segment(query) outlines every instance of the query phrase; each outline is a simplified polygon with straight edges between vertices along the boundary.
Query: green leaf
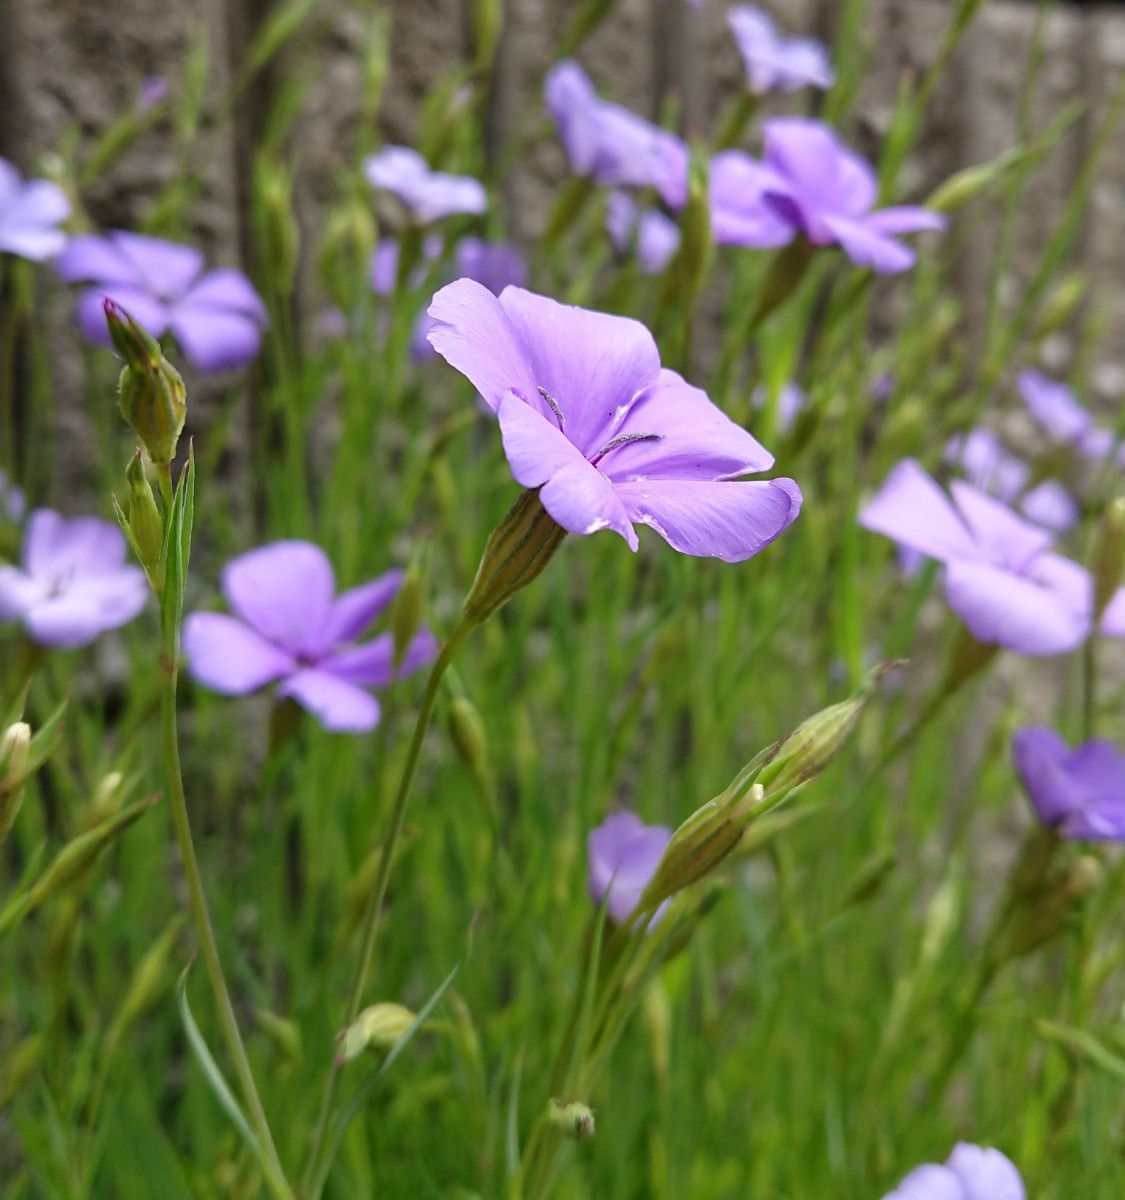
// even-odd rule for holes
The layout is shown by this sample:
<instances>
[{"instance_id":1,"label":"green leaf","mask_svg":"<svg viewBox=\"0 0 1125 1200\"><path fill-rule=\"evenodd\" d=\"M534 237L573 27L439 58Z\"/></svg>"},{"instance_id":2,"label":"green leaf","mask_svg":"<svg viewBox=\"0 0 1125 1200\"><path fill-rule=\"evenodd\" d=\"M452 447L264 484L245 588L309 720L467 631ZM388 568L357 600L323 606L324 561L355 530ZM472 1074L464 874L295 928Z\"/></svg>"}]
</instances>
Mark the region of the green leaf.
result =
<instances>
[{"instance_id":1,"label":"green leaf","mask_svg":"<svg viewBox=\"0 0 1125 1200\"><path fill-rule=\"evenodd\" d=\"M1086 1031L1044 1020L1039 1020L1034 1023L1036 1031L1040 1037L1062 1047L1076 1058L1085 1060L1119 1081L1125 1082L1125 1060L1113 1052L1094 1036Z\"/></svg>"}]
</instances>

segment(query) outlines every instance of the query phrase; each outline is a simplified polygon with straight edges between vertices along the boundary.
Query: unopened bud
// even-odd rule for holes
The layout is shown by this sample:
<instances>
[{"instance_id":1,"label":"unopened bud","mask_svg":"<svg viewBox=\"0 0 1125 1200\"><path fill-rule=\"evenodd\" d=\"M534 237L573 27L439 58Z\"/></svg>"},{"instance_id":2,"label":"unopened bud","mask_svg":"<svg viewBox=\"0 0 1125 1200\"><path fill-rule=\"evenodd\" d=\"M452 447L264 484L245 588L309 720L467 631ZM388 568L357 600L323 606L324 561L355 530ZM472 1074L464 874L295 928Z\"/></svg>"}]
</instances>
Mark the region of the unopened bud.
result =
<instances>
[{"instance_id":1,"label":"unopened bud","mask_svg":"<svg viewBox=\"0 0 1125 1200\"><path fill-rule=\"evenodd\" d=\"M595 1134L595 1122L593 1110L586 1104L576 1101L566 1101L559 1099L550 1099L547 1114L550 1123L565 1136L575 1141L587 1140Z\"/></svg>"},{"instance_id":2,"label":"unopened bud","mask_svg":"<svg viewBox=\"0 0 1125 1200\"><path fill-rule=\"evenodd\" d=\"M366 6L366 12L362 19L365 23L360 56L361 72L361 127L371 123L378 110L389 73L390 41L390 13L381 6ZM369 119L363 123L363 116Z\"/></svg>"},{"instance_id":3,"label":"unopened bud","mask_svg":"<svg viewBox=\"0 0 1125 1200\"><path fill-rule=\"evenodd\" d=\"M412 560L406 570L402 584L393 600L388 620L394 648L394 666L396 670L402 665L413 639L420 628L425 614L426 596L428 585L428 565L423 555Z\"/></svg>"},{"instance_id":4,"label":"unopened bud","mask_svg":"<svg viewBox=\"0 0 1125 1200\"><path fill-rule=\"evenodd\" d=\"M145 471L142 451L138 448L126 471L126 479L129 490L125 515L131 537L131 541L149 580L157 595L161 593L163 585L163 571L161 565L161 556L163 537L163 526L152 489Z\"/></svg>"},{"instance_id":5,"label":"unopened bud","mask_svg":"<svg viewBox=\"0 0 1125 1200\"><path fill-rule=\"evenodd\" d=\"M472 11L473 54L476 66L481 69L488 69L492 64L504 23L504 0L474 0Z\"/></svg>"},{"instance_id":6,"label":"unopened bud","mask_svg":"<svg viewBox=\"0 0 1125 1200\"><path fill-rule=\"evenodd\" d=\"M952 213L988 192L1011 168L1011 151L991 162L967 167L957 172L938 186L925 202L925 208L941 213Z\"/></svg>"},{"instance_id":7,"label":"unopened bud","mask_svg":"<svg viewBox=\"0 0 1125 1200\"><path fill-rule=\"evenodd\" d=\"M9 725L0 736L0 838L4 837L10 830L22 804L25 781L27 777L31 742L31 731L28 723L20 721Z\"/></svg>"},{"instance_id":8,"label":"unopened bud","mask_svg":"<svg viewBox=\"0 0 1125 1200\"><path fill-rule=\"evenodd\" d=\"M264 266L280 295L287 298L291 295L298 261L300 235L293 207L293 183L290 173L283 164L270 156L259 156L255 173L258 247Z\"/></svg>"},{"instance_id":9,"label":"unopened bud","mask_svg":"<svg viewBox=\"0 0 1125 1200\"><path fill-rule=\"evenodd\" d=\"M111 339L126 362L119 379L119 403L122 415L137 435L152 461L158 465L167 465L175 456L178 440L186 419L186 390L180 374L166 359L156 339L122 308L108 297L102 302Z\"/></svg>"},{"instance_id":10,"label":"unopened bud","mask_svg":"<svg viewBox=\"0 0 1125 1200\"><path fill-rule=\"evenodd\" d=\"M351 1024L340 1033L340 1049L336 1062L341 1065L356 1058L364 1051L370 1049L377 1052L389 1050L406 1032L416 1020L416 1014L399 1004L387 1002L374 1005L363 1010Z\"/></svg>"},{"instance_id":11,"label":"unopened bud","mask_svg":"<svg viewBox=\"0 0 1125 1200\"><path fill-rule=\"evenodd\" d=\"M1109 506L1100 528L1094 551L1092 570L1094 581L1094 599L1095 621L1099 620L1121 585L1125 569L1125 497L1117 497Z\"/></svg>"},{"instance_id":12,"label":"unopened bud","mask_svg":"<svg viewBox=\"0 0 1125 1200\"><path fill-rule=\"evenodd\" d=\"M78 828L79 833L84 833L108 821L119 812L126 796L125 777L120 771L114 770L106 773L98 782L89 803L81 817Z\"/></svg>"},{"instance_id":13,"label":"unopened bud","mask_svg":"<svg viewBox=\"0 0 1125 1200\"><path fill-rule=\"evenodd\" d=\"M477 779L485 779L488 772L488 747L486 730L478 709L467 697L459 696L452 700L449 711L449 724L450 736L458 755Z\"/></svg>"},{"instance_id":14,"label":"unopened bud","mask_svg":"<svg viewBox=\"0 0 1125 1200\"><path fill-rule=\"evenodd\" d=\"M490 535L480 562L474 582L463 604L464 617L472 625L481 624L542 572L563 542L567 532L548 515L539 498L538 488L524 492Z\"/></svg>"},{"instance_id":15,"label":"unopened bud","mask_svg":"<svg viewBox=\"0 0 1125 1200\"><path fill-rule=\"evenodd\" d=\"M1032 340L1039 341L1069 326L1089 291L1089 278L1081 272L1075 272L1062 277L1044 301L1032 333Z\"/></svg>"},{"instance_id":16,"label":"unopened bud","mask_svg":"<svg viewBox=\"0 0 1125 1200\"><path fill-rule=\"evenodd\" d=\"M114 1018L107 1036L107 1041L110 1047L117 1045L127 1028L145 1012L159 994L166 976L168 963L183 922L183 916L176 916L165 928L161 935L144 954L134 972L124 999Z\"/></svg>"}]
</instances>

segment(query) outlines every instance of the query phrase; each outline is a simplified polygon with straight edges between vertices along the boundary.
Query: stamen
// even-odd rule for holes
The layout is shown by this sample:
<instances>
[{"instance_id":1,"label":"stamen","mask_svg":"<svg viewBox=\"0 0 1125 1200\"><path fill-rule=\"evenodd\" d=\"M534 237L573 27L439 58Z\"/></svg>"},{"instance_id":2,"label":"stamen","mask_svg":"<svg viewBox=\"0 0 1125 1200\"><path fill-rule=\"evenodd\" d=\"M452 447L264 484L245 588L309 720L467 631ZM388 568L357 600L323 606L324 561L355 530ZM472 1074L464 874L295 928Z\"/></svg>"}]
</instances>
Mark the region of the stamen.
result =
<instances>
[{"instance_id":1,"label":"stamen","mask_svg":"<svg viewBox=\"0 0 1125 1200\"><path fill-rule=\"evenodd\" d=\"M537 389L542 398L546 401L551 408L556 418L561 432L565 432L566 423L565 418L557 401L542 386L538 386Z\"/></svg>"},{"instance_id":2,"label":"stamen","mask_svg":"<svg viewBox=\"0 0 1125 1200\"><path fill-rule=\"evenodd\" d=\"M663 440L664 435L653 433L623 433L609 440L590 461L592 465L596 465L610 452L625 445L640 442L650 442Z\"/></svg>"}]
</instances>

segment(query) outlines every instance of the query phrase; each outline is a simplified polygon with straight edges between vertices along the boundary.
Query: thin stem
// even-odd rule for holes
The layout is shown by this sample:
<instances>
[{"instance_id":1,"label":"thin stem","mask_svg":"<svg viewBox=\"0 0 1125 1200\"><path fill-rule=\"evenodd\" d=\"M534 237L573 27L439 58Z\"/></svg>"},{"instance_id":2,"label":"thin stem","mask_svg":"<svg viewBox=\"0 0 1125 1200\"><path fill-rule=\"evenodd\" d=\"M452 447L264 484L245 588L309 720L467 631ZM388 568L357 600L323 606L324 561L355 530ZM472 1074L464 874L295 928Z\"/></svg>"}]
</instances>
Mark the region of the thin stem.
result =
<instances>
[{"instance_id":1,"label":"thin stem","mask_svg":"<svg viewBox=\"0 0 1125 1200\"><path fill-rule=\"evenodd\" d=\"M1096 718L1097 669L1095 646L1097 635L1096 629L1087 639L1083 647L1082 729L1082 739L1087 742L1094 737Z\"/></svg>"},{"instance_id":2,"label":"thin stem","mask_svg":"<svg viewBox=\"0 0 1125 1200\"><path fill-rule=\"evenodd\" d=\"M169 781L172 816L189 890L191 905L206 971L210 980L221 1026L253 1127L282 1188L280 1195L291 1196L255 1083L238 1027L222 968L191 835L178 748L176 713L177 662L166 658L162 665L164 669L161 691L161 719L163 748Z\"/></svg>"},{"instance_id":3,"label":"thin stem","mask_svg":"<svg viewBox=\"0 0 1125 1200\"><path fill-rule=\"evenodd\" d=\"M442 678L456 653L476 623L463 619L450 636L432 666L421 702L390 819L388 832L382 844L376 877L364 915L361 952L352 981L345 1024L350 1024L358 1016L368 984L379 920L394 860L394 853L402 828L423 742L431 720ZM321 1186L315 1184L317 1168L323 1149L340 1069L333 1065L328 1076L311 1148L302 1179L301 1194L309 1200L317 1200Z\"/></svg>"}]
</instances>

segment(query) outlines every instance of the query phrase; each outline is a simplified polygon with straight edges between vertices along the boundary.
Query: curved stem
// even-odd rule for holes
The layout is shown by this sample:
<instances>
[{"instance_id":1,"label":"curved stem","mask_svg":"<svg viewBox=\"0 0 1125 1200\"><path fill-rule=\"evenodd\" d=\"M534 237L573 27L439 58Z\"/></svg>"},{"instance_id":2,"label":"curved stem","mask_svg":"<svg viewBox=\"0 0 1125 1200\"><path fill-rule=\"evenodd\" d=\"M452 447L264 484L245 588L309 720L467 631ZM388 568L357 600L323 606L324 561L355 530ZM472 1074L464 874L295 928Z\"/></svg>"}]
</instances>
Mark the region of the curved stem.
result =
<instances>
[{"instance_id":1,"label":"curved stem","mask_svg":"<svg viewBox=\"0 0 1125 1200\"><path fill-rule=\"evenodd\" d=\"M369 980L379 920L393 864L395 848L401 832L421 750L430 722L443 676L462 643L477 623L463 619L450 636L432 666L421 702L390 819L389 828L382 845L376 876L364 915L361 950L350 990L345 1024L351 1024L358 1015ZM302 1182L302 1195L308 1200L317 1200L320 1188L315 1185L318 1163L323 1150L340 1069L333 1064L329 1074Z\"/></svg>"},{"instance_id":2,"label":"curved stem","mask_svg":"<svg viewBox=\"0 0 1125 1200\"><path fill-rule=\"evenodd\" d=\"M203 959L213 992L220 1023L254 1130L283 1190L274 1189L280 1196L291 1196L272 1137L262 1103L256 1088L223 973L191 834L178 749L176 711L177 663L166 658L162 665L164 669L161 691L161 717L163 749L168 776L172 816L189 891L192 910Z\"/></svg>"}]
</instances>

